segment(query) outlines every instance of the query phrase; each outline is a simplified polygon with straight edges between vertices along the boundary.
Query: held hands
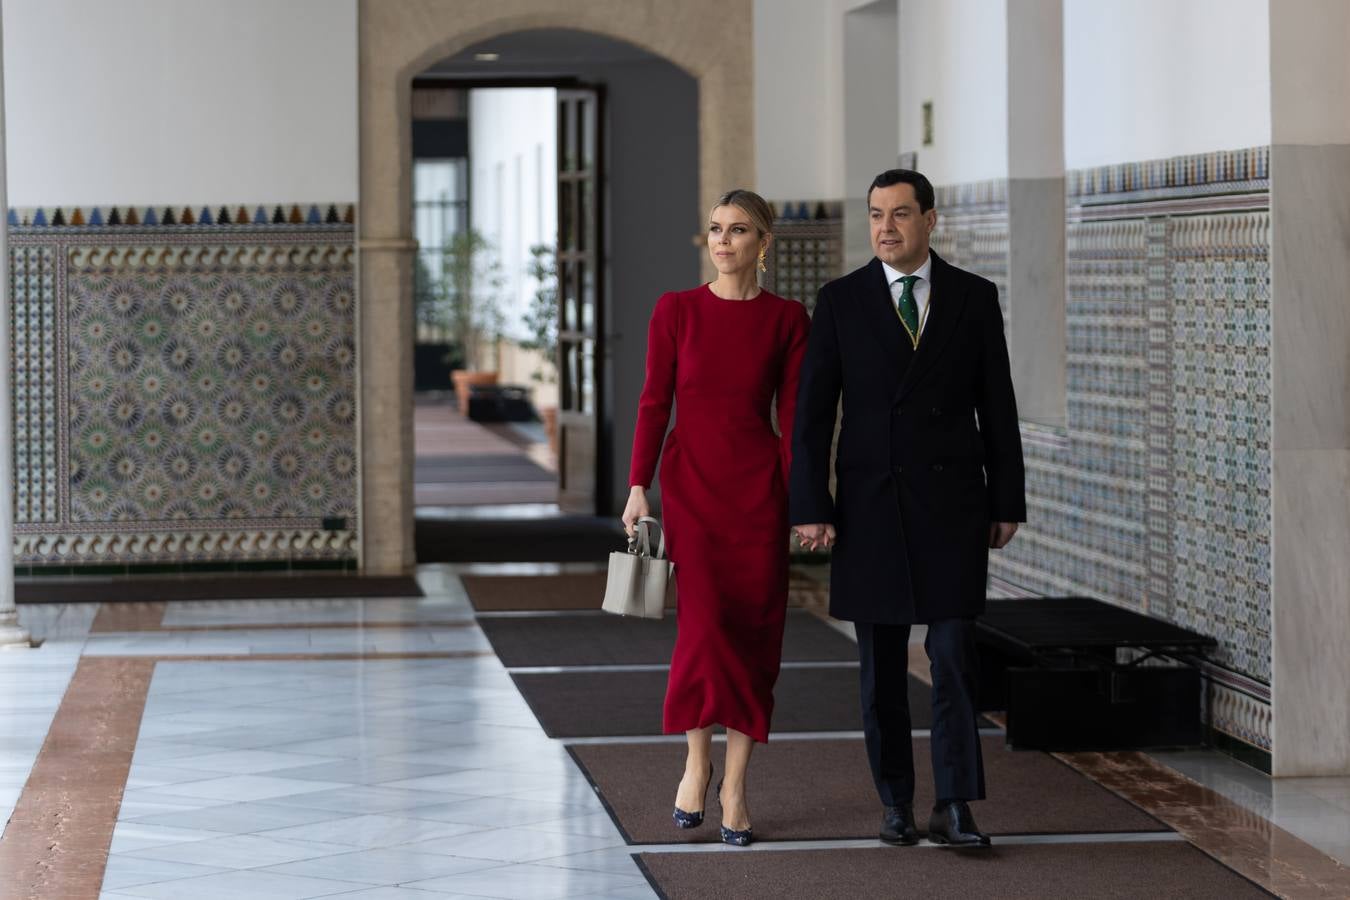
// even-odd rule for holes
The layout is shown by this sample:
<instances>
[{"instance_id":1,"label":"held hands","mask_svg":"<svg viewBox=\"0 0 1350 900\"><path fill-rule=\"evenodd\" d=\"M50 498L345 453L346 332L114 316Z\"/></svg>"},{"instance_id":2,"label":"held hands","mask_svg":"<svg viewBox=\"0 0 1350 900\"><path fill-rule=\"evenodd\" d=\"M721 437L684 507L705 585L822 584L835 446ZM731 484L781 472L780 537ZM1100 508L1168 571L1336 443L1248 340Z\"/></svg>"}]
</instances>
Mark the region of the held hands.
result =
<instances>
[{"instance_id":1,"label":"held hands","mask_svg":"<svg viewBox=\"0 0 1350 900\"><path fill-rule=\"evenodd\" d=\"M990 526L989 547L993 549L1001 549L1009 543L1019 528L1017 522L991 522Z\"/></svg>"},{"instance_id":2,"label":"held hands","mask_svg":"<svg viewBox=\"0 0 1350 900\"><path fill-rule=\"evenodd\" d=\"M801 547L814 551L820 548L831 548L837 540L836 528L831 524L806 524L794 526L794 531Z\"/></svg>"},{"instance_id":3,"label":"held hands","mask_svg":"<svg viewBox=\"0 0 1350 900\"><path fill-rule=\"evenodd\" d=\"M629 537L635 536L635 523L642 517L651 516L650 507L645 494L645 488L639 485L633 485L630 490L630 495L622 515L622 522Z\"/></svg>"}]
</instances>

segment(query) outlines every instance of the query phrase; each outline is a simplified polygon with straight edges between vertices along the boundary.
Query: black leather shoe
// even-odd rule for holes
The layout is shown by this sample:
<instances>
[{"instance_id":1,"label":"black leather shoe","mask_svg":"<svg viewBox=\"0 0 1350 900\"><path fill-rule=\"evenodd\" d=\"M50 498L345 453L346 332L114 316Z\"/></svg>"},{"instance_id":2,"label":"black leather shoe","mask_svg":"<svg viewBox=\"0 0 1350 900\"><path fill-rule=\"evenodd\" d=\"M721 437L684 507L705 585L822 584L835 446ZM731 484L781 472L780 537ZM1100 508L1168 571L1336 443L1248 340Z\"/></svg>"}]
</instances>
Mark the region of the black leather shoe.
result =
<instances>
[{"instance_id":1,"label":"black leather shoe","mask_svg":"<svg viewBox=\"0 0 1350 900\"><path fill-rule=\"evenodd\" d=\"M978 830L969 808L966 802L958 800L935 806L929 821L928 839L931 843L962 848L979 848L991 846L990 838Z\"/></svg>"},{"instance_id":2,"label":"black leather shoe","mask_svg":"<svg viewBox=\"0 0 1350 900\"><path fill-rule=\"evenodd\" d=\"M912 804L907 803L902 805L886 807L879 837L882 842L893 845L910 846L916 844L919 840Z\"/></svg>"}]
</instances>

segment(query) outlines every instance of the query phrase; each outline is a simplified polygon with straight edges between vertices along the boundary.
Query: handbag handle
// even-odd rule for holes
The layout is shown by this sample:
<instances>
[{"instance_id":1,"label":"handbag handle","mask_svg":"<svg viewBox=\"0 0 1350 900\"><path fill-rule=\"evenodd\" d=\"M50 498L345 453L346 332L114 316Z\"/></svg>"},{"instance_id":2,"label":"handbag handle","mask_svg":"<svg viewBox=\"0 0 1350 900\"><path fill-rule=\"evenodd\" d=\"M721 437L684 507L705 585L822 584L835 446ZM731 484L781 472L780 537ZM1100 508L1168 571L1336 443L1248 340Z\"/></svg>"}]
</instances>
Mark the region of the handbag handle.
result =
<instances>
[{"instance_id":1,"label":"handbag handle","mask_svg":"<svg viewBox=\"0 0 1350 900\"><path fill-rule=\"evenodd\" d=\"M665 554L665 536L664 531L656 517L644 516L639 518L635 526L635 534L628 539L630 552L643 556L652 556L650 543L650 531L652 525L660 532L660 539L655 559L663 559Z\"/></svg>"}]
</instances>

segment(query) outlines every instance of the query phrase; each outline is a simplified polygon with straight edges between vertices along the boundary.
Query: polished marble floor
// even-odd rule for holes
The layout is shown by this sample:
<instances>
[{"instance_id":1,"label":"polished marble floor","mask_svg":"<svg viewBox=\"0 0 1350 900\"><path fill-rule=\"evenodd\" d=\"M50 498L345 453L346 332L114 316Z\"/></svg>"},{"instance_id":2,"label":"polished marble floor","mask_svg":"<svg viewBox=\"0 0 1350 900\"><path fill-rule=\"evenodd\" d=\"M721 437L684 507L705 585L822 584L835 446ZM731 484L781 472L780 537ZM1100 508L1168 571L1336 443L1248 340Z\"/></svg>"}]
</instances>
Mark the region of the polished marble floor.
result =
<instances>
[{"instance_id":1,"label":"polished marble floor","mask_svg":"<svg viewBox=\"0 0 1350 900\"><path fill-rule=\"evenodd\" d=\"M0 814L8 820L81 657L155 658L154 667L102 884L104 898L251 898L284 900L336 896L358 900L427 900L434 897L549 898L643 898L655 896L601 803L560 742L545 736L476 625L457 573L471 567L427 566L418 573L426 598L170 603L157 631L92 633L97 604L23 607L23 622L43 641L40 649L0 653ZM1345 863L1350 863L1350 779L1272 780L1217 753L1161 753L1156 758ZM473 569L518 574L547 570L515 565ZM715 845L685 851L721 852Z\"/></svg>"}]
</instances>

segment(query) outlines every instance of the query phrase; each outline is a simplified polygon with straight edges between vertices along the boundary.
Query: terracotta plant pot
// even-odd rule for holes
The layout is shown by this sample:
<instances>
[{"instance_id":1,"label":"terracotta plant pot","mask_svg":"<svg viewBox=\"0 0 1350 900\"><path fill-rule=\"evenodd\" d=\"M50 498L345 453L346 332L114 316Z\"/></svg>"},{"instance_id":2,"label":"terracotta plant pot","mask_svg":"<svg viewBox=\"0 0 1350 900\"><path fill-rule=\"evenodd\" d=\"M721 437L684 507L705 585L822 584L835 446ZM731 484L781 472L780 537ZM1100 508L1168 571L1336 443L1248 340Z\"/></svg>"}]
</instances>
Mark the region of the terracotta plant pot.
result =
<instances>
[{"instance_id":1,"label":"terracotta plant pot","mask_svg":"<svg viewBox=\"0 0 1350 900\"><path fill-rule=\"evenodd\" d=\"M549 446L552 453L556 456L558 452L558 444L557 425L558 411L557 407L549 406L540 409L540 413L548 439Z\"/></svg>"},{"instance_id":2,"label":"terracotta plant pot","mask_svg":"<svg viewBox=\"0 0 1350 900\"><path fill-rule=\"evenodd\" d=\"M495 385L498 381L499 373L494 371L455 370L450 373L456 396L458 409L462 415L467 415L470 391L473 386L480 385Z\"/></svg>"}]
</instances>

